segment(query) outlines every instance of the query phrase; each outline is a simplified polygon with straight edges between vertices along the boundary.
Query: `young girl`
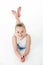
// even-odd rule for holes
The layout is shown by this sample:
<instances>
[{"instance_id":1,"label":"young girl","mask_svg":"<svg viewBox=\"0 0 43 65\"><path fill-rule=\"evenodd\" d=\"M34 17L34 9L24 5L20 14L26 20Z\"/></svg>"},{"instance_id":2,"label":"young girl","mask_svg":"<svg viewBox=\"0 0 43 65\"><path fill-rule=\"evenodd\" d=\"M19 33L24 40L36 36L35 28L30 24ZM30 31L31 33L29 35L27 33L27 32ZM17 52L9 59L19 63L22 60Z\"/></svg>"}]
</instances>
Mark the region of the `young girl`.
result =
<instances>
[{"instance_id":1,"label":"young girl","mask_svg":"<svg viewBox=\"0 0 43 65\"><path fill-rule=\"evenodd\" d=\"M30 42L31 38L30 40L30 35L27 34L26 31L25 25L21 22L19 18L20 18L21 14L20 15L21 9L21 8L20 6L17 10L17 12L14 10L12 10L12 12L16 19L17 20L16 23L15 29L15 33L12 38L13 44L13 46L15 53L22 63L23 62L24 62L26 58L26 57L28 54L30 50L30 44L31 40Z\"/></svg>"}]
</instances>

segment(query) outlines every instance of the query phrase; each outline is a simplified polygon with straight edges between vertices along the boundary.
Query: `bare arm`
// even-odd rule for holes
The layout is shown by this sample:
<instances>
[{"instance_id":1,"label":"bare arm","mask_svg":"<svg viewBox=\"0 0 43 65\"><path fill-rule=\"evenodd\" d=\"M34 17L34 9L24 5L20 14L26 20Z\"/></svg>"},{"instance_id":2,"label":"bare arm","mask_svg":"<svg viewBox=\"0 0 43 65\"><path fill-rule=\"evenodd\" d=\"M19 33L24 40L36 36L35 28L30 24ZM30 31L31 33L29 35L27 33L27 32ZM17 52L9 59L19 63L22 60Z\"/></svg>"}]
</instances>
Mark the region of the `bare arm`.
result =
<instances>
[{"instance_id":1,"label":"bare arm","mask_svg":"<svg viewBox=\"0 0 43 65\"><path fill-rule=\"evenodd\" d=\"M14 36L13 35L12 39L14 51L18 58L20 59L21 57L21 55L18 50L17 47L16 37Z\"/></svg>"},{"instance_id":2,"label":"bare arm","mask_svg":"<svg viewBox=\"0 0 43 65\"><path fill-rule=\"evenodd\" d=\"M27 42L26 49L23 55L24 57L27 56L30 50L30 48L31 40L29 35L28 34L26 38Z\"/></svg>"}]
</instances>

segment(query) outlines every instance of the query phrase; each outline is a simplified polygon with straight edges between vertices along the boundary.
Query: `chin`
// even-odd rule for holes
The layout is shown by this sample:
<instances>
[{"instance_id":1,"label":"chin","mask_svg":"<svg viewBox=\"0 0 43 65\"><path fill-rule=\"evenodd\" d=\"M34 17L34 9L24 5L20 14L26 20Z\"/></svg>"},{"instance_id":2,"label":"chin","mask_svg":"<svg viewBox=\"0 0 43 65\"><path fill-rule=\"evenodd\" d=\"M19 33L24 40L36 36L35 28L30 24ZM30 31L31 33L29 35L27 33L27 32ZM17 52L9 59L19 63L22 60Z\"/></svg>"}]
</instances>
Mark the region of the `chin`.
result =
<instances>
[{"instance_id":1,"label":"chin","mask_svg":"<svg viewBox=\"0 0 43 65\"><path fill-rule=\"evenodd\" d=\"M19 39L22 39L24 37L19 37Z\"/></svg>"}]
</instances>

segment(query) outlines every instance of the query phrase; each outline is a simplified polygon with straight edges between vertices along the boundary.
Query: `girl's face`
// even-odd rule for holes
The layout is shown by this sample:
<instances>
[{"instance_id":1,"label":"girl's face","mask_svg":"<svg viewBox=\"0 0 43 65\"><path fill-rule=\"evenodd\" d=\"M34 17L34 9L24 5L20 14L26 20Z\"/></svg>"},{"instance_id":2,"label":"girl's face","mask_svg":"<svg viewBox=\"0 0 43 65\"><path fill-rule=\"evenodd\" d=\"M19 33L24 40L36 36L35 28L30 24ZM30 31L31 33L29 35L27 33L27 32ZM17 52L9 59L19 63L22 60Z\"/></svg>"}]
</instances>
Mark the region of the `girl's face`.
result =
<instances>
[{"instance_id":1,"label":"girl's face","mask_svg":"<svg viewBox=\"0 0 43 65\"><path fill-rule=\"evenodd\" d=\"M16 27L15 33L18 38L21 39L25 36L26 32L25 28L23 27Z\"/></svg>"}]
</instances>

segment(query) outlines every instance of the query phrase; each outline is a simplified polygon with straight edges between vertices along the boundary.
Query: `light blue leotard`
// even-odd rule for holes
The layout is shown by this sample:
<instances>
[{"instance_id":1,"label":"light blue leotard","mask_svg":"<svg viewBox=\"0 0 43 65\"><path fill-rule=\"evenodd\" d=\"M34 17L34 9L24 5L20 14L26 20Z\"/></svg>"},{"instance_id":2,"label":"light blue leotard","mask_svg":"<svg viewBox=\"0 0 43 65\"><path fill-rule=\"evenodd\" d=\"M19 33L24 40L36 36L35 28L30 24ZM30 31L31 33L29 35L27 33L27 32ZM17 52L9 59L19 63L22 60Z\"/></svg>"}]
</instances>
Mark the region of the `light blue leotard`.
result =
<instances>
[{"instance_id":1,"label":"light blue leotard","mask_svg":"<svg viewBox=\"0 0 43 65\"><path fill-rule=\"evenodd\" d=\"M17 46L20 51L24 50L25 48L26 50L26 37L24 37L24 38L20 40L20 39L17 38Z\"/></svg>"}]
</instances>

